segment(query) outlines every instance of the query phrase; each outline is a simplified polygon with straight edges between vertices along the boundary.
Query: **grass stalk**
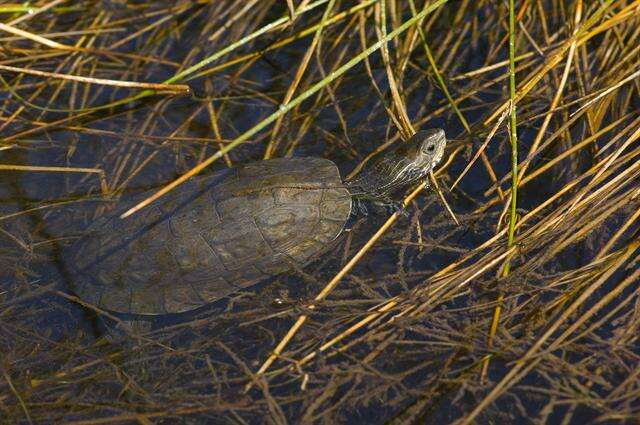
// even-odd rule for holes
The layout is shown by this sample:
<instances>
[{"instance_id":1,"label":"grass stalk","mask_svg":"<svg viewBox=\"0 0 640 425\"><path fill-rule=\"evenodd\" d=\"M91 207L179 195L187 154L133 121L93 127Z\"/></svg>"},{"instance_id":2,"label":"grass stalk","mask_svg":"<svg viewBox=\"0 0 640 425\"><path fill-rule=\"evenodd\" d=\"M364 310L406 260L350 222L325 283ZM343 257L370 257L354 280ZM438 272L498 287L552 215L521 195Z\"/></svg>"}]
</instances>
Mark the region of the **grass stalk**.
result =
<instances>
[{"instance_id":1,"label":"grass stalk","mask_svg":"<svg viewBox=\"0 0 640 425\"><path fill-rule=\"evenodd\" d=\"M510 119L509 132L509 136L511 148L511 174L512 178L511 187L509 218L507 237L507 249L509 249L514 245L517 216L518 167L518 148L517 125L516 102L515 53L516 48L515 44L516 40L515 27L515 7L514 0L509 0L509 82L510 104L509 113ZM488 348L492 347L494 338L498 328L502 309L502 305L504 301L504 296L500 293L493 315L487 341ZM510 269L510 257L507 257L501 273L501 277L505 278L509 275ZM487 357L483 362L481 377L486 377L491 357Z\"/></svg>"},{"instance_id":2,"label":"grass stalk","mask_svg":"<svg viewBox=\"0 0 640 425\"><path fill-rule=\"evenodd\" d=\"M205 420L212 417L239 423L356 421L362 409L381 412L380 422L432 423L447 415L454 423L501 422L505 404L527 407L507 412L516 423L535 417L573 424L579 411L587 421L633 421L640 406L638 344L640 189L639 68L640 0L449 2L427 16L418 17L434 0L366 0L351 3L309 0L199 0L172 2L43 0L2 4L0 18L13 34L1 30L0 143L2 180L0 210L0 327L6 376L0 375L0 416L31 422L114 423L155 420ZM449 118L447 160L437 169L438 183L448 184L460 226L455 226L435 196L422 196L390 225L371 216L304 267L240 291L193 314L158 319L156 328L141 335L123 331L134 344L107 343L84 312L123 326L122 318L72 294L78 281L65 273L67 249L99 215L118 213L215 154L229 166L260 157L273 139L273 156L318 156L357 172L404 134ZM189 82L201 97L154 96L164 87L136 85L178 77L167 89ZM152 239L131 276L147 271L157 249L173 248L164 236ZM166 294L182 297L179 279L162 284ZM266 252L248 247L240 252L251 263ZM137 253L115 257L114 266L138 260ZM226 235L209 246L228 265L217 241L226 245ZM152 209L128 222L133 226L159 211ZM417 18L409 28L392 36L409 18ZM237 398L249 381L257 389ZM208 229L194 224L188 235ZM167 230L180 231L178 219Z\"/></svg>"}]
</instances>

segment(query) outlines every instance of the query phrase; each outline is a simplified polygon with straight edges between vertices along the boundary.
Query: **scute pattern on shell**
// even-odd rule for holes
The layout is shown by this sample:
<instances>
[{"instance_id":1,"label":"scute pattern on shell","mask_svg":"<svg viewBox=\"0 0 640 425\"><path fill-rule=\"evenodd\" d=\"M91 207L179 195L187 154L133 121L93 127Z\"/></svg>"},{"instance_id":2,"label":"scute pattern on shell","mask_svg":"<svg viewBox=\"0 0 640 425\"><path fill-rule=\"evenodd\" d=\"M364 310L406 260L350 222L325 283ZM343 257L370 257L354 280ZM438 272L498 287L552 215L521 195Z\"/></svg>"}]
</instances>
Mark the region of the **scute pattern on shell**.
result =
<instances>
[{"instance_id":1,"label":"scute pattern on shell","mask_svg":"<svg viewBox=\"0 0 640 425\"><path fill-rule=\"evenodd\" d=\"M75 291L82 299L101 308L123 313L150 314L176 313L194 309L252 285L263 279L291 269L293 265L302 266L329 247L331 242L341 233L351 211L351 195L342 182L337 167L330 161L318 158L289 158L256 162L225 170L209 176L196 177L130 218L120 220L119 213L148 196L152 191L140 194L120 204L119 210L100 220L73 247L72 263Z\"/></svg>"}]
</instances>

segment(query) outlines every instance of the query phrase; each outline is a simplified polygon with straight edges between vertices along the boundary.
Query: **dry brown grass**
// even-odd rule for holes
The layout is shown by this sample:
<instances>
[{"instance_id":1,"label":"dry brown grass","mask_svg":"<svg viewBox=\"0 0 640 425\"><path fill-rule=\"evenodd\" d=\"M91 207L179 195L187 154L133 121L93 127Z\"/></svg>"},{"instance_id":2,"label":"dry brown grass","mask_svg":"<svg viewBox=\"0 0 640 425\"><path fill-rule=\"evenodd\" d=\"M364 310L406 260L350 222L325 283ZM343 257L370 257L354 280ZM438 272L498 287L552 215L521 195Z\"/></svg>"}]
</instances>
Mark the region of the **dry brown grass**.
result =
<instances>
[{"instance_id":1,"label":"dry brown grass","mask_svg":"<svg viewBox=\"0 0 640 425\"><path fill-rule=\"evenodd\" d=\"M640 249L640 114L640 0L525 0L513 2L513 90L510 94L509 1L341 1L273 0L249 2L200 0L171 2L42 0L33 2L31 14L18 2L0 5L0 290L0 423L171 423L177 419L207 423L384 423L528 423L637 422L640 418ZM363 222L333 252L307 267L186 318L164 318L158 330L114 343L100 338L99 316L119 318L73 299L63 269L65 250L97 208L87 201L151 187L173 187L195 173L271 156L316 155L334 159L344 171L356 170L369 156L418 128L442 126L453 140L436 178L462 225L456 227L435 194L422 192L408 206L409 216ZM369 251L343 268L383 225ZM510 134L520 153L514 168ZM518 187L517 203L510 204L513 185ZM282 340L268 367L260 368ZM284 299L278 308L268 300Z\"/></svg>"}]
</instances>

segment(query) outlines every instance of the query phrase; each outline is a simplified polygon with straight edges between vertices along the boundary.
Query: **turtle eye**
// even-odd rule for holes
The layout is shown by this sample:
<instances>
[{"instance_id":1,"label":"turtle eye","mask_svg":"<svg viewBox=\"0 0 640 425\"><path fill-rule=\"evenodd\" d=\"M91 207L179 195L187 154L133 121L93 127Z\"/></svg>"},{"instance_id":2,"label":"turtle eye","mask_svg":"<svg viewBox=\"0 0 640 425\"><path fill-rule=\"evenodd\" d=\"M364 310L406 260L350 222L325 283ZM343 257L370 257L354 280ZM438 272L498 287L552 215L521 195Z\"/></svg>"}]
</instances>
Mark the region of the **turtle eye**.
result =
<instances>
[{"instance_id":1,"label":"turtle eye","mask_svg":"<svg viewBox=\"0 0 640 425\"><path fill-rule=\"evenodd\" d=\"M430 154L434 152L435 150L435 146L434 144L430 144L425 148L425 152Z\"/></svg>"}]
</instances>

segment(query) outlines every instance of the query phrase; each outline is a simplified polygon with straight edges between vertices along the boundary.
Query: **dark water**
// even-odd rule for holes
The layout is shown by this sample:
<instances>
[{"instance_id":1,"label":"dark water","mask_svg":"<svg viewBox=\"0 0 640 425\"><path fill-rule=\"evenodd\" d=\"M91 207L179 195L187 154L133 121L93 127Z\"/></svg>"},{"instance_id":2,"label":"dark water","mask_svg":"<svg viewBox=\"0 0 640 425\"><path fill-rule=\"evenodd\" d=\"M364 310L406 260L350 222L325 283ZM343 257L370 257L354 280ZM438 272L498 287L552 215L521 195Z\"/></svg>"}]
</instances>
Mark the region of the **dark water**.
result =
<instances>
[{"instance_id":1,"label":"dark water","mask_svg":"<svg viewBox=\"0 0 640 425\"><path fill-rule=\"evenodd\" d=\"M0 152L0 163L102 168L115 198L104 201L96 174L75 173L0 172L0 265L3 350L13 379L20 383L34 412L51 402L57 421L104 417L126 412L172 410L186 423L219 423L262 422L266 414L300 420L299 407L313 405L300 388L304 373L295 372L272 381L269 396L265 389L242 393L248 374L256 370L311 300L382 223L386 217L369 216L325 254L302 270L278 276L190 314L164 316L155 320L155 332L143 340L103 342L112 321L64 296L74 294L68 267L70 246L100 214L113 209L118 200L168 183L218 150L205 100L196 97L155 96L117 108L102 111L13 140L11 147ZM424 193L332 293L322 313L315 313L293 343L298 357L317 347L304 341L322 341L325 334L384 300L408 292L432 275L493 236L501 208L499 204L479 215L474 211L490 198L484 194L492 184L479 162L455 190L445 195L463 224L456 227L433 192ZM313 97L284 119L275 156L317 156L333 160L345 176L367 155L396 134L362 64L349 71L329 96ZM432 395L419 389L441 366L446 350L439 346L431 356L433 369L407 374L397 387L368 398L358 392L384 379L373 370L364 387L347 373L351 358L363 357L367 351L362 347L335 361L321 356L308 385L317 389L333 379L336 387L324 406L334 404L343 422L382 423L394 419L401 422L404 409L430 399L432 419L444 424L460 416L461 411L480 396L452 386ZM209 96L224 143L236 138L275 110L274 102L283 98L309 42L306 38L261 56L238 76L238 65L190 82L197 96ZM447 101L433 79L422 74L426 61L416 58L418 65L405 71L407 113L422 128L443 127L451 140L447 153L464 146L439 180L446 188L460 173L487 129L480 128L471 140L451 112L431 113ZM227 44L226 37L209 44L199 33L213 17L206 13L178 16L179 32L153 40L144 36L121 46L120 51L160 56L172 61L193 63ZM452 316L434 314L433 321L459 339L461 357L465 343L461 330L479 319L463 309L474 299L495 300L495 280L489 277L476 292L451 301ZM524 212L541 203L573 176L572 170L535 180L520 197ZM103 72L110 79L122 74L124 65L136 69L127 79L159 82L173 75L176 67L159 64L105 64ZM447 72L451 75L477 69L491 48L491 41L479 39L464 47ZM469 122L478 122L505 97L505 92L488 90L460 104ZM262 159L272 126L227 155L232 164ZM507 175L510 165L506 135L502 129L486 151L498 176ZM413 367L411 347L406 352L380 359L381 374L399 373ZM131 94L127 90L91 87L91 104L99 105ZM456 4L450 5L430 33L435 45L445 39ZM554 265L558 271L583 266L583 247L573 248ZM270 34L245 52L262 48L317 19L318 14L300 20L292 30ZM385 70L379 55L372 55L370 65L383 93L388 93ZM31 109L22 119L52 122L70 115ZM523 153L535 137L536 125L523 124L520 134ZM131 18L136 13L118 2L107 2L113 17ZM20 119L2 129L1 137L7 137L33 127ZM51 104L64 109L76 93L67 86ZM6 117L21 104L5 91L0 94ZM499 358L489 378L498 380L512 358ZM339 59L340 48L332 49L324 42L326 68ZM266 24L286 11L284 2L261 17ZM47 379L46 388L24 389L28 378ZM493 411L493 420L512 420L525 414ZM408 327L404 339L426 340L422 331ZM43 107L55 89L52 85L33 101ZM302 81L305 88L322 77L312 60L312 76ZM454 94L462 94L474 81L450 84ZM347 38L337 45L359 50L358 41ZM578 410L573 420L593 419L593 412ZM532 396L525 407L534 411L543 403ZM205 173L226 168L225 160L217 160ZM485 82L504 73L503 68L484 74ZM402 404L394 394L407 393ZM281 407L269 404L274 396ZM209 403L216 408L197 410ZM58 25L72 25L61 18ZM25 76L25 83L39 80Z\"/></svg>"}]
</instances>

